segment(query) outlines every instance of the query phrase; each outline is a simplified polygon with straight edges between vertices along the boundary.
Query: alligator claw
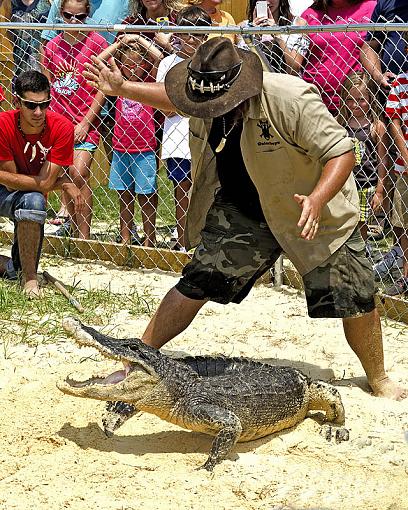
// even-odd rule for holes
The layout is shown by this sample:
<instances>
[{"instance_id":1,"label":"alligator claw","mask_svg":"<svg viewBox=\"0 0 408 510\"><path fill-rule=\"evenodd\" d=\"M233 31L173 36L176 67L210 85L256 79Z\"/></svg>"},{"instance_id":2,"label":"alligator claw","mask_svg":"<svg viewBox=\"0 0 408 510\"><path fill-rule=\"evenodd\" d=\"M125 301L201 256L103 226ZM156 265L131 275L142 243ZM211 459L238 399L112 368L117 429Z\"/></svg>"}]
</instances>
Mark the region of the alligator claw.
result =
<instances>
[{"instance_id":1,"label":"alligator claw","mask_svg":"<svg viewBox=\"0 0 408 510\"><path fill-rule=\"evenodd\" d=\"M209 459L207 459L207 461L202 465L195 469L198 470L205 470L209 472L212 472L216 464L217 463L215 463Z\"/></svg>"},{"instance_id":2,"label":"alligator claw","mask_svg":"<svg viewBox=\"0 0 408 510\"><path fill-rule=\"evenodd\" d=\"M320 434L329 442L334 438L337 444L341 442L349 440L349 430L343 427L340 427L329 424L324 424L320 430Z\"/></svg>"}]
</instances>

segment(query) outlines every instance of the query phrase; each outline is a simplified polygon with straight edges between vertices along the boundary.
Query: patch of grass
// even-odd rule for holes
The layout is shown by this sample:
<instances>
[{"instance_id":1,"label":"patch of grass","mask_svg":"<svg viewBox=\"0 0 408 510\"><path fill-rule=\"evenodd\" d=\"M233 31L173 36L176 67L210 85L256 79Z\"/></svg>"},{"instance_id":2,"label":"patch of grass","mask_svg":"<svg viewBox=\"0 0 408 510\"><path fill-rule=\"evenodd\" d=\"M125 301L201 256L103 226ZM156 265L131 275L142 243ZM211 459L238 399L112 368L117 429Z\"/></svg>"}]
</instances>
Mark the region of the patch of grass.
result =
<instances>
[{"instance_id":1,"label":"patch of grass","mask_svg":"<svg viewBox=\"0 0 408 510\"><path fill-rule=\"evenodd\" d=\"M11 344L22 343L30 345L37 345L43 343L50 343L66 338L66 334L62 328L61 323L63 317L69 315L78 316L78 312L69 303L56 289L48 285L43 289L44 295L42 299L36 300L30 300L26 298L17 282L11 282L0 280L0 326L2 330L0 345L0 351L7 352ZM112 322L116 314L126 312L131 316L151 315L157 303L146 288L141 292L132 286L126 294L113 293L110 288L85 290L75 286L67 286L73 296L80 301L85 310L79 317L82 322L103 326Z\"/></svg>"}]
</instances>

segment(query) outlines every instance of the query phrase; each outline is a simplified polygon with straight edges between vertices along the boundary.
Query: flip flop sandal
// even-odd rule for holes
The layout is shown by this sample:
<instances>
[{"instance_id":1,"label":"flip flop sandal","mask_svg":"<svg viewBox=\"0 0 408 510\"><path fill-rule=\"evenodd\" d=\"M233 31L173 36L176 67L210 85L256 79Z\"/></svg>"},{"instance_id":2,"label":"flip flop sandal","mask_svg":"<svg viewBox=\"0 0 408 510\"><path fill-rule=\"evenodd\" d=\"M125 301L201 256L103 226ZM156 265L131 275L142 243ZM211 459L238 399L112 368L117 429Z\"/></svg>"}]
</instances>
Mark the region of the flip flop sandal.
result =
<instances>
[{"instance_id":1,"label":"flip flop sandal","mask_svg":"<svg viewBox=\"0 0 408 510\"><path fill-rule=\"evenodd\" d=\"M69 216L56 215L55 217L49 220L48 221L49 224L56 226L60 226L62 225L69 220Z\"/></svg>"}]
</instances>

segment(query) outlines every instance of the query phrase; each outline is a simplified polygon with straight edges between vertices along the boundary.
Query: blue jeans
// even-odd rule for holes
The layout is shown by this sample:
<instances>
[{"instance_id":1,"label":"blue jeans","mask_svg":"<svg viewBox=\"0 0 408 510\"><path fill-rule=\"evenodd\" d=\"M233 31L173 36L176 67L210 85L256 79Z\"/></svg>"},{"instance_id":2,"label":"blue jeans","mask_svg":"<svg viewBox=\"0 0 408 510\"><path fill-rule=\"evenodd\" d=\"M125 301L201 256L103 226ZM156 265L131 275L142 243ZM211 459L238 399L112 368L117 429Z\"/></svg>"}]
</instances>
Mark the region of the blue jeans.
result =
<instances>
[{"instance_id":1,"label":"blue jeans","mask_svg":"<svg viewBox=\"0 0 408 510\"><path fill-rule=\"evenodd\" d=\"M7 277L14 280L17 276L17 272L21 270L21 265L19 253L17 234L17 226L20 221L29 221L37 223L41 226L40 231L40 241L37 252L36 267L38 267L44 234L44 225L46 218L46 200L43 194L38 192L20 191L8 191L5 186L0 185L0 215L8 218L14 221L15 228L14 231L14 240L11 252L11 260L7 267Z\"/></svg>"}]
</instances>

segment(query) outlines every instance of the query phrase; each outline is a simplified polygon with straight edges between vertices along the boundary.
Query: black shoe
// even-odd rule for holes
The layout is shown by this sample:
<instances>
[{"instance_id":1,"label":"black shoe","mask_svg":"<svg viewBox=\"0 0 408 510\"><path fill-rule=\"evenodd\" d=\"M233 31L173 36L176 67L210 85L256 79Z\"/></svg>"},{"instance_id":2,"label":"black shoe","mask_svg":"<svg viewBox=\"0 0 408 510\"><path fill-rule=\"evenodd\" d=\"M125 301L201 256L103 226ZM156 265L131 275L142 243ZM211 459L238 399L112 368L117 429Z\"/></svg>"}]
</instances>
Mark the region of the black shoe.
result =
<instances>
[{"instance_id":1,"label":"black shoe","mask_svg":"<svg viewBox=\"0 0 408 510\"><path fill-rule=\"evenodd\" d=\"M380 226L376 226L373 228L369 229L367 233L367 237L368 239L377 241L381 240L385 238L386 233L384 228Z\"/></svg>"},{"instance_id":2,"label":"black shoe","mask_svg":"<svg viewBox=\"0 0 408 510\"><path fill-rule=\"evenodd\" d=\"M390 296L394 296L403 295L407 293L408 293L408 277L402 277L395 281L395 282L392 286L385 290L384 293Z\"/></svg>"},{"instance_id":3,"label":"black shoe","mask_svg":"<svg viewBox=\"0 0 408 510\"><path fill-rule=\"evenodd\" d=\"M70 237L72 233L72 229L71 220L70 222L69 220L64 223L56 230L54 234L55 236L64 237Z\"/></svg>"}]
</instances>

